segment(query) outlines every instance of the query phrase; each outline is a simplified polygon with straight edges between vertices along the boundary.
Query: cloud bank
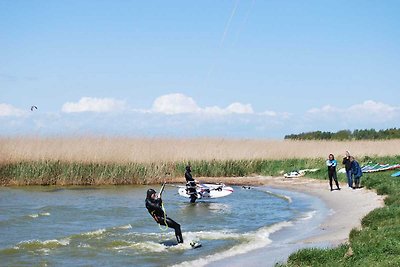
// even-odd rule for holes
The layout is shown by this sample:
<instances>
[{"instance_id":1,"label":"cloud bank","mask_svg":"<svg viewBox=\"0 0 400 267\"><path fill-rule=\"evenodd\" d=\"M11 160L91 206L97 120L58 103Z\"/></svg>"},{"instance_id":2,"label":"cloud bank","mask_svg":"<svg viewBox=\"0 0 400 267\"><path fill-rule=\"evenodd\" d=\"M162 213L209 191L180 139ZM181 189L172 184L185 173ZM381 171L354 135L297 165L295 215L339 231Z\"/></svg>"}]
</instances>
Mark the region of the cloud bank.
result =
<instances>
[{"instance_id":1,"label":"cloud bank","mask_svg":"<svg viewBox=\"0 0 400 267\"><path fill-rule=\"evenodd\" d=\"M346 107L341 108L334 105L326 105L305 111L299 111L294 115L287 112L269 111L255 111L251 104L245 104L238 102L231 103L225 107L215 106L199 106L193 98L179 93L158 96L149 108L140 110L129 107L124 101L112 98L83 97L77 102L66 102L61 108L61 112L27 112L8 104L0 104L0 135L27 134L57 134L90 134L113 135L197 137L203 136L251 138L282 138L288 134L319 130L332 132L345 129L349 130L370 128L381 129L396 127L400 126L400 106L395 106L376 101L369 100Z\"/></svg>"},{"instance_id":2,"label":"cloud bank","mask_svg":"<svg viewBox=\"0 0 400 267\"><path fill-rule=\"evenodd\" d=\"M354 122L359 121L375 123L397 120L400 118L400 107L392 106L381 102L377 102L372 100L367 100L362 103L353 105L349 107L345 108L340 108L329 105L326 105L320 108L314 108L307 111L306 116L312 119L323 119L321 120L329 119L332 121L338 120L345 121L352 121Z\"/></svg>"},{"instance_id":3,"label":"cloud bank","mask_svg":"<svg viewBox=\"0 0 400 267\"><path fill-rule=\"evenodd\" d=\"M19 117L20 116L26 115L27 112L24 111L15 107L12 105L4 103L0 103L0 117L13 116Z\"/></svg>"},{"instance_id":4,"label":"cloud bank","mask_svg":"<svg viewBox=\"0 0 400 267\"><path fill-rule=\"evenodd\" d=\"M62 112L67 113L91 112L100 112L98 113L106 112L122 111L125 107L125 101L118 100L111 98L98 98L86 97L82 97L79 101L75 103L73 102L69 102L65 103L62 107Z\"/></svg>"},{"instance_id":5,"label":"cloud bank","mask_svg":"<svg viewBox=\"0 0 400 267\"><path fill-rule=\"evenodd\" d=\"M155 99L152 108L149 112L153 112L171 115L175 114L196 113L202 113L214 115L241 114L253 114L254 112L252 106L249 104L244 104L237 102L230 104L227 108L222 108L217 106L207 107L202 108L198 106L196 102L190 97L179 93L170 94L161 96Z\"/></svg>"}]
</instances>

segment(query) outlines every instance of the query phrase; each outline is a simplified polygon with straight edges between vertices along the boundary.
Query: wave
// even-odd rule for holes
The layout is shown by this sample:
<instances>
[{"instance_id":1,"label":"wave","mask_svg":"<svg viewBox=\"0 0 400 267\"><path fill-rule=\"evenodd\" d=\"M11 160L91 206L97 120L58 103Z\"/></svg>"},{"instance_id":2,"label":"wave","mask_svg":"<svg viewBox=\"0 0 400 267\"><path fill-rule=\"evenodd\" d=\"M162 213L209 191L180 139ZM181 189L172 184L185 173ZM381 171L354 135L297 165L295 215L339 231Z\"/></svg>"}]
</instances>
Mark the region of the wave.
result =
<instances>
[{"instance_id":1,"label":"wave","mask_svg":"<svg viewBox=\"0 0 400 267\"><path fill-rule=\"evenodd\" d=\"M140 252L153 252L155 253L164 252L170 247L156 242L151 241L139 242L128 242L120 241L118 242L113 242L113 247L112 245L111 249L118 250L126 250L126 249L139 251Z\"/></svg>"},{"instance_id":2,"label":"wave","mask_svg":"<svg viewBox=\"0 0 400 267\"><path fill-rule=\"evenodd\" d=\"M128 225L124 225L112 228L115 230L123 230L132 229L132 225L130 224L126 224Z\"/></svg>"},{"instance_id":3,"label":"wave","mask_svg":"<svg viewBox=\"0 0 400 267\"><path fill-rule=\"evenodd\" d=\"M174 265L172 265L176 267L180 266L197 266L195 267L204 266L212 262L224 259L233 256L250 252L250 251L261 248L266 246L273 242L269 239L269 235L286 227L292 226L294 224L285 221L269 226L263 227L253 232L244 233L239 235L240 237L245 239L247 241L242 242L242 243L222 252L217 253L210 255L191 261L187 261Z\"/></svg>"},{"instance_id":4,"label":"wave","mask_svg":"<svg viewBox=\"0 0 400 267\"><path fill-rule=\"evenodd\" d=\"M96 230L83 233L76 235L77 236L97 236L101 235L107 231L107 230L103 228L101 229Z\"/></svg>"},{"instance_id":5,"label":"wave","mask_svg":"<svg viewBox=\"0 0 400 267\"><path fill-rule=\"evenodd\" d=\"M52 215L48 212L41 212L43 213L32 214L28 215L28 217L33 218L38 218L40 216L48 216Z\"/></svg>"},{"instance_id":6,"label":"wave","mask_svg":"<svg viewBox=\"0 0 400 267\"><path fill-rule=\"evenodd\" d=\"M292 198L289 196L284 195L280 194L267 190L263 191L266 192L266 193L271 195L282 199L288 202L289 204L292 203Z\"/></svg>"},{"instance_id":7,"label":"wave","mask_svg":"<svg viewBox=\"0 0 400 267\"><path fill-rule=\"evenodd\" d=\"M31 240L23 241L19 242L16 246L13 247L13 249L20 250L26 250L33 251L31 250L50 249L57 248L62 246L66 246L70 244L70 240L69 238L59 239L45 240L44 241L38 240Z\"/></svg>"},{"instance_id":8,"label":"wave","mask_svg":"<svg viewBox=\"0 0 400 267\"><path fill-rule=\"evenodd\" d=\"M309 220L313 218L317 212L316 210L312 210L314 211L310 211L304 214L300 219L301 220Z\"/></svg>"}]
</instances>

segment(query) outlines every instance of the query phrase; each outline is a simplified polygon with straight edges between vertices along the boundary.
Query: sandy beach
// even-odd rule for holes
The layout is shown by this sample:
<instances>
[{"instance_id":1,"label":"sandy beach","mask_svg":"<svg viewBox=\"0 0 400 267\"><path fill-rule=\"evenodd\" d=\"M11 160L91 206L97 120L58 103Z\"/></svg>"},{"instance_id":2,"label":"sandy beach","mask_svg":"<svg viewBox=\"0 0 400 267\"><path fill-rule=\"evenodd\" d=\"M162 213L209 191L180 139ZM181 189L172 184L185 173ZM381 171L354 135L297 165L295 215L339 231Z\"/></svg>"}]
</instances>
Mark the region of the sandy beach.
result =
<instances>
[{"instance_id":1,"label":"sandy beach","mask_svg":"<svg viewBox=\"0 0 400 267\"><path fill-rule=\"evenodd\" d=\"M317 225L311 226L308 222L304 222L304 225L298 224L297 227L300 231L306 227L313 227L307 237L298 239L289 238L287 241L272 249L265 248L252 251L251 252L211 263L207 266L224 266L228 261L230 266L242 266L245 264L268 266L273 266L277 262L284 262L290 254L301 248L310 247L324 247L335 246L348 241L349 234L352 229L361 227L361 219L372 210L384 206L384 196L379 196L373 191L364 188L355 190L347 187L347 184L341 183L341 190L330 191L328 180L319 180L304 178L294 178L274 177L254 176L256 177L230 178L198 178L202 181L213 182L222 182L228 184L239 184L254 185L299 192L316 197L324 203L328 211ZM286 235L297 235L292 228L292 233L286 233Z\"/></svg>"}]
</instances>

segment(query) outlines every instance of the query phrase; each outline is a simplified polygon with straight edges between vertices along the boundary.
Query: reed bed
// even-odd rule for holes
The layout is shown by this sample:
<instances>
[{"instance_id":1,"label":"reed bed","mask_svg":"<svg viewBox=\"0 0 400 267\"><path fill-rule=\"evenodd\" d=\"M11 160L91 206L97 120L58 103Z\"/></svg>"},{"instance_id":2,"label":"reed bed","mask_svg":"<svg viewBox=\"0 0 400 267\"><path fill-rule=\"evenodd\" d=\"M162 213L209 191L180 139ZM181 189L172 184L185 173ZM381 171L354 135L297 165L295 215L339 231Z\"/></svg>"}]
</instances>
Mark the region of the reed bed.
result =
<instances>
[{"instance_id":1,"label":"reed bed","mask_svg":"<svg viewBox=\"0 0 400 267\"><path fill-rule=\"evenodd\" d=\"M240 177L258 174L275 176L280 175L287 171L312 168L324 168L325 157L330 153L336 154L338 159L347 150L356 151L356 155L366 161L371 157L397 155L400 147L400 141L360 141L348 142L326 141L301 141L206 139L159 139L137 138L103 138L95 137L45 138L22 137L18 138L0 138L0 185L84 185L147 184L173 180L179 177L183 180L185 166L190 162L195 177ZM322 172L315 174L325 177Z\"/></svg>"},{"instance_id":2,"label":"reed bed","mask_svg":"<svg viewBox=\"0 0 400 267\"><path fill-rule=\"evenodd\" d=\"M67 162L104 163L128 163L132 162L140 163L177 162L183 161L216 160L289 159L298 158L326 158L329 153L333 153L338 157L344 155L345 150L350 150L355 157L370 156L383 156L398 155L400 151L400 140L372 141L308 141L274 140L218 139L207 138L185 139L161 138L152 138L68 137L42 138L34 137L14 137L12 138L0 138L0 162L40 161L53 160Z\"/></svg>"},{"instance_id":3,"label":"reed bed","mask_svg":"<svg viewBox=\"0 0 400 267\"><path fill-rule=\"evenodd\" d=\"M186 162L165 163L161 162L157 163L101 163L67 162L46 160L44 161L25 161L4 163L0 164L0 185L6 186L11 185L110 185L133 184L149 184L160 183L164 181L176 181L179 176L179 181L184 181L184 174ZM195 161L191 162L194 177L237 177L250 176L255 174L270 175L282 175L285 169L311 168L323 164L323 159L261 160L229 160Z\"/></svg>"}]
</instances>

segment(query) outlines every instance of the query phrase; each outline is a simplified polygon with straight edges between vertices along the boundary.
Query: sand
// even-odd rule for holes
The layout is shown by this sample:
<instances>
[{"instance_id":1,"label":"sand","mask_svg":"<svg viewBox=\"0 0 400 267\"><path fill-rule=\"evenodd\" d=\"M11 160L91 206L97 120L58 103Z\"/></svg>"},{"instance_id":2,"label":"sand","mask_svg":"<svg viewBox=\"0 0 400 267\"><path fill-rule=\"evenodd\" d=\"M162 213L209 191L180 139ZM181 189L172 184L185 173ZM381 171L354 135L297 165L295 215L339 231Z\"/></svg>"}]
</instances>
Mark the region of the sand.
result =
<instances>
[{"instance_id":1,"label":"sand","mask_svg":"<svg viewBox=\"0 0 400 267\"><path fill-rule=\"evenodd\" d=\"M349 234L352 229L361 227L361 219L372 210L384 206L384 196L379 196L374 191L363 188L354 190L355 189L348 188L347 184L341 184L341 190L330 191L328 180L320 180L304 178L295 178L273 177L255 176L257 177L227 178L199 178L198 180L206 182L222 182L229 184L263 185L267 187L299 192L314 196L321 200L329 211L307 237L296 240L292 240L286 244L282 244L274 249L261 249L242 255L227 258L222 261L213 262L208 266L226 266L227 262L231 266L255 265L264 266L273 266L277 262L284 262L290 254L301 248L308 247L326 247L335 246L348 241ZM304 227L308 227L305 222ZM300 232L302 226L299 225Z\"/></svg>"}]
</instances>

